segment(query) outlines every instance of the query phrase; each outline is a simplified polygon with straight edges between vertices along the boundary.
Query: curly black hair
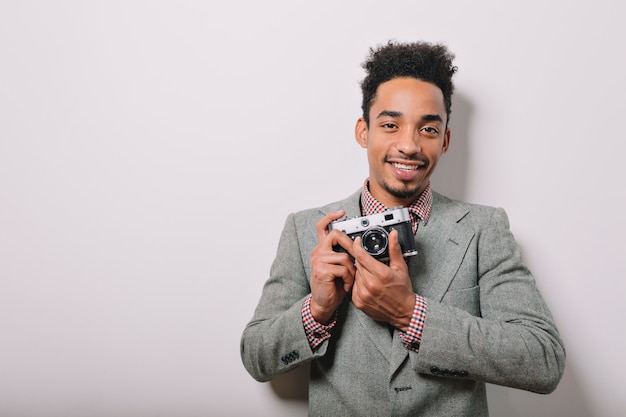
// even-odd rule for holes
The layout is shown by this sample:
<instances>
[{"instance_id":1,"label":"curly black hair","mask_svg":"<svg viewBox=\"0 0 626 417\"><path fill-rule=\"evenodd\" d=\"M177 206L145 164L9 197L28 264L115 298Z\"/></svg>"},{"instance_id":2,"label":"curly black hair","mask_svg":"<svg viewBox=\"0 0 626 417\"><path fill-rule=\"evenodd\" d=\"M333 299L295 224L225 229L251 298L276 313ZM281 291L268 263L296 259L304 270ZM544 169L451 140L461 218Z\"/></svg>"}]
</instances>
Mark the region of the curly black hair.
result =
<instances>
[{"instance_id":1,"label":"curly black hair","mask_svg":"<svg viewBox=\"0 0 626 417\"><path fill-rule=\"evenodd\" d=\"M379 46L375 49L370 47L370 55L362 65L367 74L361 83L362 93L362 110L364 119L369 126L369 111L376 94L379 85L394 78L409 77L432 83L439 87L443 93L448 121L451 113L451 99L454 89L452 77L458 68L452 64L454 56L444 44L432 44L427 42L397 43L390 41L385 45Z\"/></svg>"}]
</instances>

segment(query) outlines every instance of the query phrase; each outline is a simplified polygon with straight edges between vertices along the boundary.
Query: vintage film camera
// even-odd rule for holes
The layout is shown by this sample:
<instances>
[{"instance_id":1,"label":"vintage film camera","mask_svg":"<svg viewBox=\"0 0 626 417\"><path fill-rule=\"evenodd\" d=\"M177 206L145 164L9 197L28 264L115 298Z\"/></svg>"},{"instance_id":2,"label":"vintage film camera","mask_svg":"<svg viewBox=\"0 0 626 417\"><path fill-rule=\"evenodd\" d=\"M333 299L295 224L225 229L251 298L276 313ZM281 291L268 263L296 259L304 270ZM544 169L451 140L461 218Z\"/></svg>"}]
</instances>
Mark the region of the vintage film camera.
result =
<instances>
[{"instance_id":1,"label":"vintage film camera","mask_svg":"<svg viewBox=\"0 0 626 417\"><path fill-rule=\"evenodd\" d=\"M410 217L408 209L401 207L396 207L373 215L334 221L329 224L329 230L337 229L347 234L353 241L357 236L361 237L362 245L367 252L380 261L388 260L389 256L388 251L388 235L394 229L398 231L398 240L404 257L406 257L417 254L417 250L415 240L413 235ZM347 252L340 246L336 246L332 249L338 252Z\"/></svg>"}]
</instances>

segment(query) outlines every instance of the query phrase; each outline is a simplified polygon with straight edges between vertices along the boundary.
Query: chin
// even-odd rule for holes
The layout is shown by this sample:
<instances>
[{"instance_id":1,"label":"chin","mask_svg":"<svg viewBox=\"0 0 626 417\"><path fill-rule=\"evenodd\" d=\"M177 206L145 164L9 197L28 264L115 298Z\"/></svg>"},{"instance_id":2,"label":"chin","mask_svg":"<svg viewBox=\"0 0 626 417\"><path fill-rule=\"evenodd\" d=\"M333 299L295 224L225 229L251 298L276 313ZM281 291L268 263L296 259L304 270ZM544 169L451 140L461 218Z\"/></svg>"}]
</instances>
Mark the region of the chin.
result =
<instances>
[{"instance_id":1,"label":"chin","mask_svg":"<svg viewBox=\"0 0 626 417\"><path fill-rule=\"evenodd\" d=\"M391 187L386 184L385 188L388 193L396 198L403 200L407 200L413 198L417 198L420 186L410 187L406 186L402 187Z\"/></svg>"}]
</instances>

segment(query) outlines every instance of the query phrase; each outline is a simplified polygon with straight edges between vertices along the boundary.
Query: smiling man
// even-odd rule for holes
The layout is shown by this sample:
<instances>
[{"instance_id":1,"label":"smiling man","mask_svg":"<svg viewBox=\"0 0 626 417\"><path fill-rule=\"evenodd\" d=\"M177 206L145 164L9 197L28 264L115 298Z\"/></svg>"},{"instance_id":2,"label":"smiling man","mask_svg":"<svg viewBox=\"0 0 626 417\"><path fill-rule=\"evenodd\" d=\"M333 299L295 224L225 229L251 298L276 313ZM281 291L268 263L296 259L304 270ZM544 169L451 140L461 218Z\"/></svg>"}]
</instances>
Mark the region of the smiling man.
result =
<instances>
[{"instance_id":1,"label":"smiling man","mask_svg":"<svg viewBox=\"0 0 626 417\"><path fill-rule=\"evenodd\" d=\"M242 334L241 353L244 366L254 378L262 382L310 362L309 415L314 416L488 416L485 382L542 393L554 391L564 371L565 351L552 317L520 255L504 210L452 200L431 190L430 177L451 143L449 125L454 72L453 56L445 46L426 43L389 44L373 49L363 65L367 73L362 83L363 113L355 125L356 142L368 151L369 175L360 190L344 200L290 215L286 221L275 260L254 315ZM359 217L361 227L378 227L385 236L375 241L389 246L382 259L360 242L365 233L329 226L345 217ZM418 253L402 251L407 232ZM401 218L408 228L400 228L393 218L400 211L407 216Z\"/></svg>"}]
</instances>

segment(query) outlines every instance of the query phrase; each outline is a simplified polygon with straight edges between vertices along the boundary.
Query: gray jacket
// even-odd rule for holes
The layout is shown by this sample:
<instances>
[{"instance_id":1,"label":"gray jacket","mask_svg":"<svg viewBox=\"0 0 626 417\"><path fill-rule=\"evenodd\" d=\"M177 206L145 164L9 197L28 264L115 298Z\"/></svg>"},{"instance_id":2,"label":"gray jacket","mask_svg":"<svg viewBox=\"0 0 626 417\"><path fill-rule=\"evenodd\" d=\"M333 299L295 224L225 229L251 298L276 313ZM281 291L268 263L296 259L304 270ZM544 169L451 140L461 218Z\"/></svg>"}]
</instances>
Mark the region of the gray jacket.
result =
<instances>
[{"instance_id":1,"label":"gray jacket","mask_svg":"<svg viewBox=\"0 0 626 417\"><path fill-rule=\"evenodd\" d=\"M311 416L486 416L488 412L485 389L486 382L542 393L549 393L555 389L564 371L565 352L553 319L528 269L524 266L504 210L454 201L434 192L432 213L427 225L421 224L416 235L417 255L407 258L414 291L427 298L428 308L419 352L408 351L399 339L399 331L369 318L347 299L340 308L338 321L331 338L315 351L311 350L304 333L301 315L303 299L309 294L310 254L317 243L315 223L330 211L345 209L349 217L360 215L360 190L343 201L289 215L280 239L277 255L253 318L245 328L241 341L241 354L244 366L256 380L265 381L310 361L309 412Z\"/></svg>"}]
</instances>

